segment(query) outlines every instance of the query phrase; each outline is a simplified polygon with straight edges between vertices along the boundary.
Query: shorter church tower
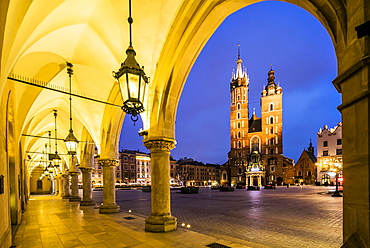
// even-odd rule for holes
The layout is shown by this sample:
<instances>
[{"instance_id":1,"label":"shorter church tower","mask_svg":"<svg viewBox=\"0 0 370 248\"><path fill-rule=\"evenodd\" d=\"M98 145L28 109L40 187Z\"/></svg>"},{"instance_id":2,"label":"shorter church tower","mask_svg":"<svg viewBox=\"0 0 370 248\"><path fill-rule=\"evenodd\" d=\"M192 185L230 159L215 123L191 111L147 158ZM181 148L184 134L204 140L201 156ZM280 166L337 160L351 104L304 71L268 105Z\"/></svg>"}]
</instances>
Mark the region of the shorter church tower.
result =
<instances>
[{"instance_id":1,"label":"shorter church tower","mask_svg":"<svg viewBox=\"0 0 370 248\"><path fill-rule=\"evenodd\" d=\"M283 165L283 160L282 153L283 155L282 125L283 121L282 108L282 88L275 83L275 73L271 65L271 67L268 73L267 85L261 94L261 115L263 143L262 152L264 155L263 162L266 166L266 174L267 180L272 182L277 181L282 181L281 175L283 174L283 167L278 165Z\"/></svg>"}]
</instances>

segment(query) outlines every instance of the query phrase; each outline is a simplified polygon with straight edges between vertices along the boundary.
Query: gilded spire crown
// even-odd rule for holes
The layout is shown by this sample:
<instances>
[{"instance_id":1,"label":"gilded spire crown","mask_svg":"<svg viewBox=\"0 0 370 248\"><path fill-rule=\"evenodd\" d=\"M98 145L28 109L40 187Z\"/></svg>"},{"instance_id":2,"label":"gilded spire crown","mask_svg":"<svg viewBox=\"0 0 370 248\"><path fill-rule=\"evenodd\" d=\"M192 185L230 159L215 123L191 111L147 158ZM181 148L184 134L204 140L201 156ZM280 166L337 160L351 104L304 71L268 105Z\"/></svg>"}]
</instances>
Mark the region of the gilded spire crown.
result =
<instances>
[{"instance_id":1,"label":"gilded spire crown","mask_svg":"<svg viewBox=\"0 0 370 248\"><path fill-rule=\"evenodd\" d=\"M249 77L247 74L246 69L242 67L242 60L240 54L240 44L238 44L238 55L236 63L237 65L236 71L233 70L230 85L231 83L231 89L240 86L247 86L249 83Z\"/></svg>"}]
</instances>

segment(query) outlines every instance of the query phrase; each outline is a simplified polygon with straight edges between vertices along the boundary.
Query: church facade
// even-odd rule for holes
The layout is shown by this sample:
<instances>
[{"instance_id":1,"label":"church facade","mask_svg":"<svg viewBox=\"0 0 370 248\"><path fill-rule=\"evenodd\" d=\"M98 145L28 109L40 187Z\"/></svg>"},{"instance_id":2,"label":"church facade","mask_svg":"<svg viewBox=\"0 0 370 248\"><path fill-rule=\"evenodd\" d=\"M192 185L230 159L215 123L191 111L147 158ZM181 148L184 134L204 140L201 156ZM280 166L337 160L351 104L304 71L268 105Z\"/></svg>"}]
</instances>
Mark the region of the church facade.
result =
<instances>
[{"instance_id":1,"label":"church facade","mask_svg":"<svg viewBox=\"0 0 370 248\"><path fill-rule=\"evenodd\" d=\"M282 99L283 95L281 87L275 83L275 73L271 66L268 72L267 85L261 93L260 103L261 105L261 113L259 118L254 110L252 115L249 114L249 87L250 79L242 65L242 61L239 48L238 55L236 72L233 73L230 85L231 102L230 109L230 151L228 155L228 161L223 167L221 178L221 184L255 186L262 186L269 182L270 183L282 184L284 180L284 168L287 162L292 164L293 161L283 156L283 145L282 134L283 130Z\"/></svg>"}]
</instances>

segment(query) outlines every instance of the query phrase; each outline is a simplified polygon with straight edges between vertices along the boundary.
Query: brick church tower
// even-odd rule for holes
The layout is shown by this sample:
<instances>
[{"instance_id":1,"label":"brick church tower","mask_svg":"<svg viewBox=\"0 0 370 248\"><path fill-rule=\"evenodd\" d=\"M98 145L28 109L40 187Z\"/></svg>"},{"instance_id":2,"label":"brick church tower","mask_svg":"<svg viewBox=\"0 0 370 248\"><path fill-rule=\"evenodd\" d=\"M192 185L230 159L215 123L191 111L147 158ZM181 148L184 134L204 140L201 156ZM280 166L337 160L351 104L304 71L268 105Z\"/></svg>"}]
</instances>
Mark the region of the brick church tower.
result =
<instances>
[{"instance_id":1,"label":"brick church tower","mask_svg":"<svg viewBox=\"0 0 370 248\"><path fill-rule=\"evenodd\" d=\"M283 181L284 168L283 163L284 161L282 141L282 88L275 83L275 73L271 68L268 74L268 83L261 94L261 118L258 117L255 112L249 117L249 85L250 81L245 69L242 66L242 61L240 55L240 45L238 45L238 58L236 62L237 66L236 70L232 75L230 86L231 101L230 110L230 145L231 149L228 155L228 162L223 166L221 178L221 184L236 185L248 185L261 186L270 181L279 184Z\"/></svg>"}]
</instances>

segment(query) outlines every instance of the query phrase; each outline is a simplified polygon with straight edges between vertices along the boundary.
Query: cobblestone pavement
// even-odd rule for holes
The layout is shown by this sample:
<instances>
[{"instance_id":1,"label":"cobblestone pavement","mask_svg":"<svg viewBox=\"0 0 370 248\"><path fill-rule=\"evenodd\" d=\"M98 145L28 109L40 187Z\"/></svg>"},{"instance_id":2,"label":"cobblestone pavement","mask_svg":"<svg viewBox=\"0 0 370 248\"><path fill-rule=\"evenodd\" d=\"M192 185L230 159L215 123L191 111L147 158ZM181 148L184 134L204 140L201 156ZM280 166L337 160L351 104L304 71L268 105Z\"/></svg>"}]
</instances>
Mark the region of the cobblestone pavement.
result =
<instances>
[{"instance_id":1,"label":"cobblestone pavement","mask_svg":"<svg viewBox=\"0 0 370 248\"><path fill-rule=\"evenodd\" d=\"M199 194L181 194L177 191L171 191L171 206L173 216L178 217L179 229L182 223L189 224L192 231L219 238L233 241L247 246L258 247L340 247L342 243L342 197L332 197L326 192L333 187L293 186L289 188L281 187L274 189L262 189L258 191L250 191L243 189L236 189L232 192L222 192L208 188L200 188ZM121 211L131 210L132 214L147 218L151 213L150 199L150 193L139 190L117 190L117 202L121 207ZM102 192L94 192L93 195L98 204L102 201Z\"/></svg>"}]
</instances>

